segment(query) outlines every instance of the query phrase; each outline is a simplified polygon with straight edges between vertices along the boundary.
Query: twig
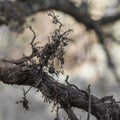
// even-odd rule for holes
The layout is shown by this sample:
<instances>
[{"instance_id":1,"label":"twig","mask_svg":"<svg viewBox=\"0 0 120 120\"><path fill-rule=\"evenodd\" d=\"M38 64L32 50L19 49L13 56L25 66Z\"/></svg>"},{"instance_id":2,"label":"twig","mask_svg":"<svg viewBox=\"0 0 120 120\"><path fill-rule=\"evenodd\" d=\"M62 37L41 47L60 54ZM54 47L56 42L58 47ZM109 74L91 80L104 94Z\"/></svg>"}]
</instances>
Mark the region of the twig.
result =
<instances>
[{"instance_id":1,"label":"twig","mask_svg":"<svg viewBox=\"0 0 120 120\"><path fill-rule=\"evenodd\" d=\"M77 90L84 93L86 95L88 95L88 93L84 90L79 89L77 86L68 82L69 76L67 75L65 80L66 84L70 86L75 88Z\"/></svg>"},{"instance_id":2,"label":"twig","mask_svg":"<svg viewBox=\"0 0 120 120\"><path fill-rule=\"evenodd\" d=\"M72 87L73 87L79 91L81 90L76 86L77 85L71 84L68 82L69 76L67 75L65 80L66 84Z\"/></svg>"},{"instance_id":3,"label":"twig","mask_svg":"<svg viewBox=\"0 0 120 120\"><path fill-rule=\"evenodd\" d=\"M26 23L26 27L30 29L31 32L32 30L33 35L32 42L31 40L30 44L32 47L33 48L34 48L33 44L36 38L36 36L35 32L32 27L31 25L27 25Z\"/></svg>"},{"instance_id":4,"label":"twig","mask_svg":"<svg viewBox=\"0 0 120 120\"><path fill-rule=\"evenodd\" d=\"M91 108L91 93L90 86L92 85L88 85L88 87L89 99L88 112L87 120L90 120Z\"/></svg>"}]
</instances>

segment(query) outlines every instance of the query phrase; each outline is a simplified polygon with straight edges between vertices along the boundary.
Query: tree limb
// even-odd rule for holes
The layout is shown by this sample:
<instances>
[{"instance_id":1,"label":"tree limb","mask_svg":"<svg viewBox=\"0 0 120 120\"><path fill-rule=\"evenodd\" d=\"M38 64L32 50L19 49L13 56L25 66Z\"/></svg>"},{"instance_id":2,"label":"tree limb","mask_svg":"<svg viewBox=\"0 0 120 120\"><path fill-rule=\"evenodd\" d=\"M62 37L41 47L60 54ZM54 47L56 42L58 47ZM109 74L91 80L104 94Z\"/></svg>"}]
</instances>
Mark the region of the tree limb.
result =
<instances>
[{"instance_id":1,"label":"tree limb","mask_svg":"<svg viewBox=\"0 0 120 120\"><path fill-rule=\"evenodd\" d=\"M8 2L4 1L0 2L0 16L4 17L4 19L8 19L8 18L15 21L23 21L26 17L31 16L38 12L43 11L54 9L60 11L61 11L70 15L74 18L79 22L84 24L87 28L91 28L95 30L98 35L96 28L97 27L96 24L103 25L104 25L108 23L116 21L120 19L120 15L119 13L115 15L106 17L104 17L101 19L97 21L93 20L90 15L88 11L86 9L85 12L81 6L77 7L74 3L69 0L36 0L27 0L23 1L21 0L17 0L14 2Z\"/></svg>"},{"instance_id":2,"label":"tree limb","mask_svg":"<svg viewBox=\"0 0 120 120\"><path fill-rule=\"evenodd\" d=\"M88 111L89 101L89 93L80 91L78 89L74 88L71 86L62 84L62 83L57 82L54 78L50 76L46 73L44 73L41 79L43 79L42 80L36 88L38 88L47 99L54 101L60 104L62 108L64 108L67 113L72 113L70 112L72 110L68 108L72 107L75 107ZM0 80L4 83L9 84L26 85L30 86L34 86L36 81L39 76L33 68L28 68L27 66L21 67L21 66L6 62L2 61L0 61ZM100 99L91 94L91 102L92 100L91 107L91 114L95 116L98 120L102 119L105 120L105 115L107 110L107 106L108 104L104 102ZM116 103L117 108L118 111L116 113L115 110L116 108L112 108L110 109L114 111L114 114L117 114L120 119L120 108ZM68 115L71 120L75 117L74 113L71 114L74 114L70 116L69 114ZM75 119L77 120L77 118Z\"/></svg>"},{"instance_id":3,"label":"tree limb","mask_svg":"<svg viewBox=\"0 0 120 120\"><path fill-rule=\"evenodd\" d=\"M120 13L116 13L118 14L114 14L110 16L105 16L101 18L101 19L96 22L98 22L102 25L112 24L112 23L117 21L120 20Z\"/></svg>"},{"instance_id":4,"label":"tree limb","mask_svg":"<svg viewBox=\"0 0 120 120\"><path fill-rule=\"evenodd\" d=\"M120 119L120 106L114 101L108 99L104 101L101 99L91 94L90 95L90 100L89 98L89 94L85 91L77 89L69 84L67 85L58 82L46 72L41 71L43 67L43 65L48 67L47 65L50 58L52 55L52 59L57 50L60 43L63 45L63 42L62 42L58 40L54 39L54 42L50 44L46 44L45 48L40 51L37 48L31 50L33 50L31 56L25 57L18 60L7 60L1 59L0 62L0 80L4 83L9 84L26 85L34 87L40 90L45 97L46 99L54 101L61 105L61 106L66 112L71 120L75 119L77 120L76 116L73 112L71 108L72 107L76 107L84 110L88 112L89 104L91 107L90 113L95 116L98 120L106 120L106 114L108 114L108 112L111 117L111 120L115 120ZM5 2L7 1L0 2L0 17L1 21L6 21L1 23L7 23L9 26L9 23L18 21L19 26L20 25L25 22L25 18L38 12L53 9L66 13L74 17L78 22L82 23L88 28L94 29L98 36L99 40L100 43L104 46L105 46L104 41L103 34L100 27L101 24L105 24L102 22L97 22L90 17L89 13L85 13L78 7L76 7L74 3L68 0L35 0L37 1L31 0L26 0L24 1L18 0L14 2ZM25 62L32 59L30 58L34 56L35 54L40 61L39 65L36 70L36 64L30 65L32 64L28 64ZM110 56L109 55L107 51L107 58L111 60ZM90 105L88 100L92 101ZM58 38L62 39L61 35ZM34 61L28 61L32 63ZM33 45L32 41L31 44ZM51 72L54 72L54 68L53 71ZM55 49L50 49L53 48ZM48 53L49 50L49 55ZM58 56L61 57L63 56ZM112 65L111 61L110 62ZM25 64L20 64L23 63Z\"/></svg>"}]
</instances>

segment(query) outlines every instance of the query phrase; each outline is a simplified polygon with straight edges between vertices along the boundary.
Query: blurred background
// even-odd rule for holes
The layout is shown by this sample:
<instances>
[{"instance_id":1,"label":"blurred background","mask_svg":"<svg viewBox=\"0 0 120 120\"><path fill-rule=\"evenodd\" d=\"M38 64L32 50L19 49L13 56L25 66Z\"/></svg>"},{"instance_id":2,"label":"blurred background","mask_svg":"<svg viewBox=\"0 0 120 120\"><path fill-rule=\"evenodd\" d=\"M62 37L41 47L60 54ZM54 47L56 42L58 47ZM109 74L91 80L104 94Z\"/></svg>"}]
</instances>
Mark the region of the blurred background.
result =
<instances>
[{"instance_id":1,"label":"blurred background","mask_svg":"<svg viewBox=\"0 0 120 120\"><path fill-rule=\"evenodd\" d=\"M70 16L66 14L59 12L55 11L55 14L59 16L60 21L64 24L64 29L69 29L67 28L74 29L70 36L73 40L65 49L65 63L63 67L64 69L64 74L59 74L59 82L65 83L66 75L69 75L69 81L84 90L87 89L88 84L91 84L91 90L93 94L99 97L102 97L106 95L113 95L118 101L120 96L120 89L113 73L113 72L107 64L107 60L105 52L103 49L103 46L98 43L97 36L93 30L88 31L84 25L77 22ZM41 94L34 89L33 89L26 95L29 101L29 105L30 109L27 111L23 108L21 104L17 104L14 102L21 100L23 96L23 87L26 91L29 87L13 85L6 85L0 82L0 120L53 120L55 117L55 112L51 112L53 106L46 103L45 104ZM6 25L0 25L0 58L6 58L10 59L14 58L16 59L20 58L24 55L29 55L31 52L30 46L29 44L32 39L33 35L31 31L24 26L24 29L21 34L13 31ZM103 30L106 36L105 41L113 62L115 63L117 76L120 77L120 29L119 31L120 25L120 21L118 21L102 27ZM47 12L40 12L26 19L26 23L32 26L37 36L36 41L40 41L43 46L47 41L48 43L48 38L55 27L52 23L52 19L47 15ZM89 10L91 15L95 20L99 19L104 16L112 15L120 12L120 0L87 0L89 6ZM88 114L84 111L75 109L76 113L80 116L81 120L86 120ZM82 3L81 0L72 0L78 7ZM67 119L67 117L63 111L61 110L62 115L61 116L62 120ZM92 120L96 120L93 116Z\"/></svg>"}]
</instances>

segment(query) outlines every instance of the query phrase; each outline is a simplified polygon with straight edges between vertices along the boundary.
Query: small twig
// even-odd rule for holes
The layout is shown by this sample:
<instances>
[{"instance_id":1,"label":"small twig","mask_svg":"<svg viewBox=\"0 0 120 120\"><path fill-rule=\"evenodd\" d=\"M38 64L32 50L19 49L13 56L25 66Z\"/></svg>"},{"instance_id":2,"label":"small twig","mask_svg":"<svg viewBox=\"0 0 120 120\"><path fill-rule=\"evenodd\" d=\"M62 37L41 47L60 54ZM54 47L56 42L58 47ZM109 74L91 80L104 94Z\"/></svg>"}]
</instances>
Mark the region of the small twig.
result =
<instances>
[{"instance_id":1,"label":"small twig","mask_svg":"<svg viewBox=\"0 0 120 120\"><path fill-rule=\"evenodd\" d=\"M73 87L79 91L81 91L76 85L72 84L71 84L68 82L69 76L67 75L65 80L66 84L72 87Z\"/></svg>"},{"instance_id":2,"label":"small twig","mask_svg":"<svg viewBox=\"0 0 120 120\"><path fill-rule=\"evenodd\" d=\"M6 62L12 63L18 65L22 64L33 57L34 55L35 54L31 54L31 55L23 57L17 60L15 59L10 60L4 59L5 58L0 59L1 61ZM32 46L32 50L34 50L34 45L33 44L35 40L36 36L35 32L32 28L31 25L26 25L26 27L30 29L32 31L33 35L32 41L31 41L30 45Z\"/></svg>"},{"instance_id":3,"label":"small twig","mask_svg":"<svg viewBox=\"0 0 120 120\"><path fill-rule=\"evenodd\" d=\"M24 93L26 94L34 87L35 88L39 85L41 85L39 84L43 81L42 80L39 76L39 79L36 83L35 81L35 85L30 86L30 88Z\"/></svg>"},{"instance_id":4,"label":"small twig","mask_svg":"<svg viewBox=\"0 0 120 120\"><path fill-rule=\"evenodd\" d=\"M32 27L31 25L26 25L28 29L29 28L31 32L32 30L33 35L32 42L31 40L30 44L32 47L33 49L33 44L36 38L36 36L35 32Z\"/></svg>"},{"instance_id":5,"label":"small twig","mask_svg":"<svg viewBox=\"0 0 120 120\"><path fill-rule=\"evenodd\" d=\"M19 59L13 59L9 60L4 58L0 59L0 61L11 63L18 65L21 65L22 64L33 57L32 53L31 55L23 57Z\"/></svg>"},{"instance_id":6,"label":"small twig","mask_svg":"<svg viewBox=\"0 0 120 120\"><path fill-rule=\"evenodd\" d=\"M80 89L75 85L68 82L69 76L67 75L65 80L66 84L70 86L75 88L77 90L84 93L85 95L89 94L85 91Z\"/></svg>"},{"instance_id":7,"label":"small twig","mask_svg":"<svg viewBox=\"0 0 120 120\"><path fill-rule=\"evenodd\" d=\"M48 11L48 16L51 16L53 18L53 22L52 20L53 24L57 25L55 24L59 24L61 29L62 24L59 20L58 17L60 16L56 16L54 12L55 11Z\"/></svg>"},{"instance_id":8,"label":"small twig","mask_svg":"<svg viewBox=\"0 0 120 120\"><path fill-rule=\"evenodd\" d=\"M109 107L107 103L107 108L105 117L106 117L107 120L109 120L110 119L109 114Z\"/></svg>"},{"instance_id":9,"label":"small twig","mask_svg":"<svg viewBox=\"0 0 120 120\"><path fill-rule=\"evenodd\" d=\"M89 99L88 112L87 120L90 120L91 108L91 90L90 89L91 85L88 85L88 87Z\"/></svg>"},{"instance_id":10,"label":"small twig","mask_svg":"<svg viewBox=\"0 0 120 120\"><path fill-rule=\"evenodd\" d=\"M119 111L117 110L116 120L119 120Z\"/></svg>"},{"instance_id":11,"label":"small twig","mask_svg":"<svg viewBox=\"0 0 120 120\"><path fill-rule=\"evenodd\" d=\"M34 86L30 86L30 87L27 91L26 90L24 94L26 95L33 87Z\"/></svg>"}]
</instances>

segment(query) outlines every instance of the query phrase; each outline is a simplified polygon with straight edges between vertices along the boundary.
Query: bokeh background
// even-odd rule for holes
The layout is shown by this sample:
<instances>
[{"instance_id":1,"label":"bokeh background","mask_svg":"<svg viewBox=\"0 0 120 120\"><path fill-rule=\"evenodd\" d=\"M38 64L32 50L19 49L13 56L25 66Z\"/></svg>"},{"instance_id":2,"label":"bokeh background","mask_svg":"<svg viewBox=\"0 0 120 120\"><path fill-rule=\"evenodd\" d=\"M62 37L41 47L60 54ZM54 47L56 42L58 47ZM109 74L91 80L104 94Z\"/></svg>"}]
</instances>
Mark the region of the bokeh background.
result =
<instances>
[{"instance_id":1,"label":"bokeh background","mask_svg":"<svg viewBox=\"0 0 120 120\"><path fill-rule=\"evenodd\" d=\"M64 29L74 29L70 36L73 40L65 49L65 63L63 67L64 69L64 74L59 74L59 82L65 83L64 81L67 75L69 75L69 81L72 83L85 90L90 83L91 85L91 90L93 94L99 97L102 97L106 95L113 95L118 101L120 96L120 89L118 83L115 79L114 75L111 70L107 65L107 61L103 47L97 41L97 36L93 30L87 30L84 25L77 22L70 16L61 12L55 11L55 14L59 16L60 21L64 24ZM23 89L27 90L29 87L24 86L10 85L6 85L1 82L0 85L0 120L53 120L55 117L55 112L51 112L52 108L52 104L44 103L44 100L40 92L36 92L36 89L32 89L27 95L29 101L29 105L30 109L27 111L23 108L21 104L17 104L14 102L21 100L23 96ZM29 55L31 51L29 42L32 40L33 35L31 31L24 26L24 30L22 33L18 33L11 31L9 27L2 25L0 28L0 58L16 59L20 58L24 55ZM31 25L35 32L37 37L36 40L41 42L41 46L48 42L48 38L55 27L52 23L51 18L47 14L47 12L40 12L28 18L27 19L27 24ZM109 33L118 42L116 42L111 39L106 37L107 47L112 57L112 61L115 63L118 76L120 77L120 29L119 31L120 25L120 21L118 21L102 27L107 36ZM95 20L99 19L103 16L107 16L115 14L120 11L120 0L87 0L89 4L89 9L90 13ZM80 116L81 120L86 120L88 114L84 111L75 109L77 115ZM62 120L67 119L66 114L61 110L62 115L61 116ZM81 0L71 0L77 5L81 4ZM93 116L91 120L96 120Z\"/></svg>"}]
</instances>

